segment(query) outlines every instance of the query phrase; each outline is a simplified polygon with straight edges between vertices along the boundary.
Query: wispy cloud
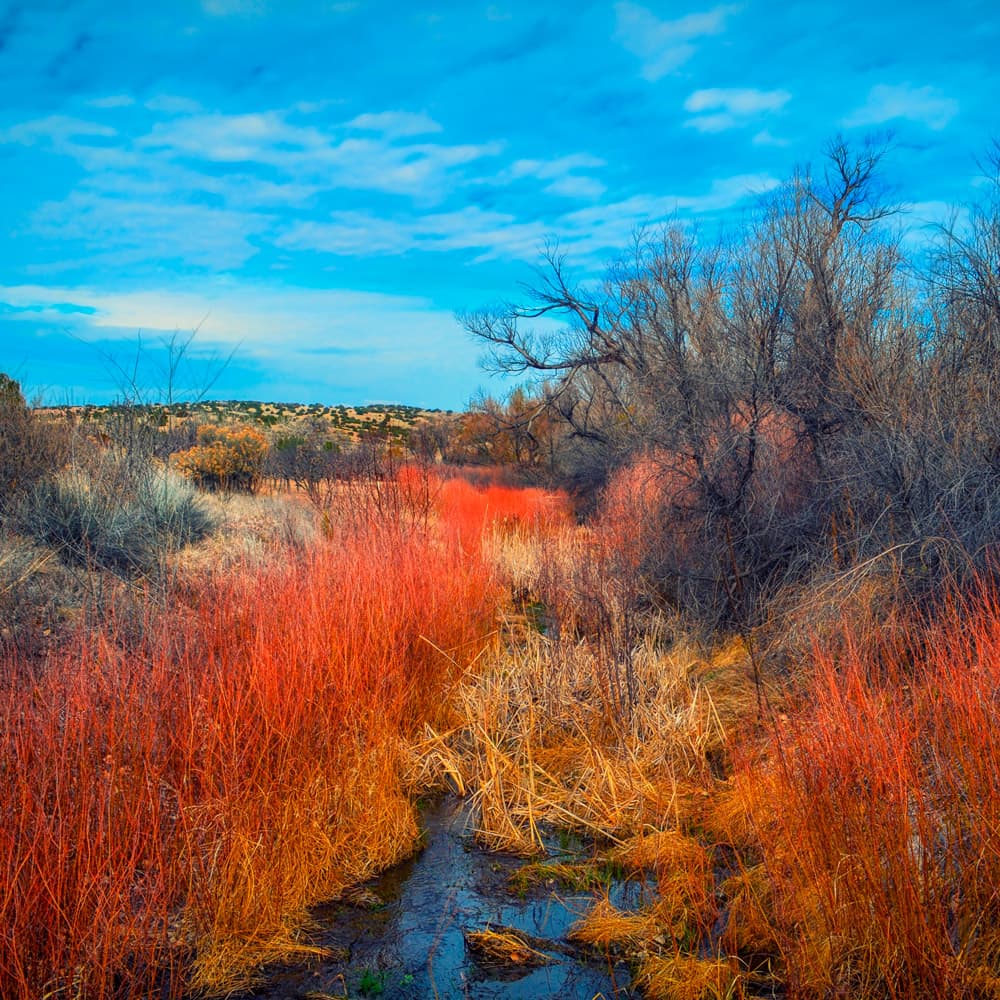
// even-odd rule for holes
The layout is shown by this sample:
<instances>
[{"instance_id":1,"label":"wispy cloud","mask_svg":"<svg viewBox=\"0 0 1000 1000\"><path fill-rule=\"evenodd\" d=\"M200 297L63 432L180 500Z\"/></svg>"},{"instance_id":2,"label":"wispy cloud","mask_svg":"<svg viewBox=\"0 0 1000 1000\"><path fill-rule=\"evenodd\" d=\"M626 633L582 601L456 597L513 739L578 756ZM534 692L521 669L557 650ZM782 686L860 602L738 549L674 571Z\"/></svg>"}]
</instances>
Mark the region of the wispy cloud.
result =
<instances>
[{"instance_id":1,"label":"wispy cloud","mask_svg":"<svg viewBox=\"0 0 1000 1000\"><path fill-rule=\"evenodd\" d=\"M243 344L256 349L300 349L319 345L351 347L362 333L367 346L389 345L389 338L376 326L363 326L377 315L426 325L428 315L439 321L451 314L434 308L429 301L420 297L345 290L299 288L247 281L205 279L181 289L168 285L135 290L123 290L96 286L0 285L0 302L19 310L65 317L71 312L86 316L86 327L95 330L121 330L124 336L133 336L138 329L153 334L200 328L205 337L219 342ZM274 330L278 324L282 331L282 344L275 343Z\"/></svg>"},{"instance_id":2,"label":"wispy cloud","mask_svg":"<svg viewBox=\"0 0 1000 1000\"><path fill-rule=\"evenodd\" d=\"M534 259L545 236L545 226L539 222L519 222L515 216L508 213L485 210L476 206L466 206L459 210L402 218L395 216L391 218L363 212L337 212L325 221L306 221L298 223L277 239L277 244L287 249L315 251L343 256L395 256L418 250L429 252L446 252L460 250L484 251L496 256Z\"/></svg>"},{"instance_id":3,"label":"wispy cloud","mask_svg":"<svg viewBox=\"0 0 1000 1000\"><path fill-rule=\"evenodd\" d=\"M716 179L703 193L674 195L637 195L615 202L579 208L545 221L524 221L511 214L468 206L458 211L400 218L353 212L336 213L324 222L303 221L276 239L279 245L291 250L327 253L340 256L394 256L416 251L429 252L476 251L475 263L504 258L534 263L547 237L554 237L579 260L597 264L608 254L626 245L632 232L642 225L659 223L674 217L689 217L725 211L747 198L773 189L780 182L768 174L755 174Z\"/></svg>"},{"instance_id":4,"label":"wispy cloud","mask_svg":"<svg viewBox=\"0 0 1000 1000\"><path fill-rule=\"evenodd\" d=\"M694 91L684 102L684 109L695 115L684 123L702 132L719 132L746 125L761 114L774 112L783 108L792 97L787 90L762 90L750 88L710 88Z\"/></svg>"},{"instance_id":5,"label":"wispy cloud","mask_svg":"<svg viewBox=\"0 0 1000 1000\"><path fill-rule=\"evenodd\" d=\"M762 129L754 135L752 140L753 144L757 146L782 148L790 145L792 140L774 135L769 129Z\"/></svg>"},{"instance_id":6,"label":"wispy cloud","mask_svg":"<svg viewBox=\"0 0 1000 1000\"><path fill-rule=\"evenodd\" d=\"M434 205L468 182L468 170L491 171L479 164L493 161L502 151L502 144L431 142L424 135L441 131L441 126L424 114L395 111L365 114L339 125L298 111L277 110L238 114L192 111L182 98L146 102L157 117L136 134L122 131L115 107L103 109L116 125L65 115L53 115L16 124L0 132L0 143L37 147L77 160L85 174L70 193L37 206L31 218L30 233L60 245L72 240L88 250L90 262L110 267L158 260L223 270L240 268L296 216L315 208L314 198L337 199L337 192L371 192L375 195L405 196L423 205ZM553 174L550 186L561 180Z\"/></svg>"},{"instance_id":7,"label":"wispy cloud","mask_svg":"<svg viewBox=\"0 0 1000 1000\"><path fill-rule=\"evenodd\" d=\"M590 171L605 166L605 161L589 154L573 154L549 160L525 159L516 160L504 174L505 178L518 179L528 177L545 181L544 193L575 199L592 200L599 197L606 191L606 187L600 180L579 171Z\"/></svg>"},{"instance_id":8,"label":"wispy cloud","mask_svg":"<svg viewBox=\"0 0 1000 1000\"><path fill-rule=\"evenodd\" d=\"M84 151L90 140L115 137L117 133L116 128L103 124L65 115L51 115L43 118L26 121L0 131L0 144L9 143L29 146L34 145L46 146L58 152L74 155Z\"/></svg>"},{"instance_id":9,"label":"wispy cloud","mask_svg":"<svg viewBox=\"0 0 1000 1000\"><path fill-rule=\"evenodd\" d=\"M136 189L111 193L89 189L76 190L61 201L45 203L33 216L34 235L57 241L75 241L86 249L91 264L107 268L118 268L154 261L161 265L205 268L211 270L229 270L239 268L259 251L254 239L265 234L275 225L268 215L255 211L198 204L174 203L171 198L147 199Z\"/></svg>"},{"instance_id":10,"label":"wispy cloud","mask_svg":"<svg viewBox=\"0 0 1000 1000\"><path fill-rule=\"evenodd\" d=\"M394 137L403 137L442 132L442 126L425 114L400 111L389 111L377 113L368 113L357 116L346 124L348 128L375 132Z\"/></svg>"},{"instance_id":11,"label":"wispy cloud","mask_svg":"<svg viewBox=\"0 0 1000 1000\"><path fill-rule=\"evenodd\" d=\"M596 259L627 246L633 233L644 226L661 224L670 221L709 216L730 210L745 201L762 195L778 186L781 181L768 174L749 174L719 178L711 182L707 191L692 194L656 195L637 195L613 203L581 209L563 216L553 230L568 251Z\"/></svg>"},{"instance_id":12,"label":"wispy cloud","mask_svg":"<svg viewBox=\"0 0 1000 1000\"><path fill-rule=\"evenodd\" d=\"M876 125L898 119L908 120L920 123L933 130L942 130L959 113L959 102L941 93L937 88L930 86L915 87L908 84L893 85L879 84L870 89L866 102L843 120L845 127L860 127Z\"/></svg>"},{"instance_id":13,"label":"wispy cloud","mask_svg":"<svg viewBox=\"0 0 1000 1000\"><path fill-rule=\"evenodd\" d=\"M647 8L627 0L623 0L615 5L616 19L616 37L620 44L639 58L642 65L641 73L646 80L655 81L676 70L689 60L696 51L695 42L699 39L720 34L724 31L727 19L741 9L739 5L721 5L704 12L692 13L674 20L662 20Z\"/></svg>"},{"instance_id":14,"label":"wispy cloud","mask_svg":"<svg viewBox=\"0 0 1000 1000\"><path fill-rule=\"evenodd\" d=\"M285 392L301 399L305 385L309 394L330 401L396 399L431 405L461 405L471 392L476 380L475 355L451 313L418 296L306 288L248 281L205 279L184 284L183 289L167 284L132 291L99 285L64 286L20 285L0 286L0 314L16 328L31 328L47 320L61 330L70 329L77 341L96 345L88 394L92 398L107 356L123 351L131 360L139 329L152 354L158 350L157 336L198 329L195 355L218 358L237 345L236 367L262 372L258 390L273 400Z\"/></svg>"},{"instance_id":15,"label":"wispy cloud","mask_svg":"<svg viewBox=\"0 0 1000 1000\"><path fill-rule=\"evenodd\" d=\"M499 142L454 144L409 140L415 135L441 130L439 125L425 115L391 112L360 115L340 128L295 120L285 111L269 111L234 115L218 113L183 116L159 123L136 144L141 149L174 160L195 160L217 164L248 164L275 169L283 177L299 181L322 181L326 186L407 195L433 200L446 193L452 172L478 160L499 155L504 145Z\"/></svg>"},{"instance_id":16,"label":"wispy cloud","mask_svg":"<svg viewBox=\"0 0 1000 1000\"><path fill-rule=\"evenodd\" d=\"M116 108L129 107L135 104L135 98L127 94L114 94L106 96L92 99L87 103L91 106L100 109L111 109Z\"/></svg>"}]
</instances>

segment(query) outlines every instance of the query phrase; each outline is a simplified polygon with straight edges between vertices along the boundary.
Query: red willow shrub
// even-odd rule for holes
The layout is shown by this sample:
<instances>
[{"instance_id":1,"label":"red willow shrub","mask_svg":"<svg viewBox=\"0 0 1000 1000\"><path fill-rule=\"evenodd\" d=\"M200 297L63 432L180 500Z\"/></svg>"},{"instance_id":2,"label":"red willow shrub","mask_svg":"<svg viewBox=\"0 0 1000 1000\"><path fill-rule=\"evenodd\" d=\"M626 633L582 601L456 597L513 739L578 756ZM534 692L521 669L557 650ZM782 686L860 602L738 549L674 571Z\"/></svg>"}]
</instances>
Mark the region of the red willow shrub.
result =
<instances>
[{"instance_id":1,"label":"red willow shrub","mask_svg":"<svg viewBox=\"0 0 1000 1000\"><path fill-rule=\"evenodd\" d=\"M278 551L269 561L179 583L168 604L151 602L108 620L99 633L84 633L52 656L34 682L25 684L26 668L9 661L0 680L0 765L7 803L0 813L0 992L6 1000L172 996L197 988L223 993L243 982L259 964L308 950L299 933L306 907L412 850L417 827L398 774L400 738L437 711L445 688L490 639L498 598L485 565L444 536L374 530L326 542L304 555Z\"/></svg>"},{"instance_id":2,"label":"red willow shrub","mask_svg":"<svg viewBox=\"0 0 1000 1000\"><path fill-rule=\"evenodd\" d=\"M466 544L477 544L488 526L498 524L509 528L520 527L546 529L571 521L569 500L563 491L548 491L537 488L520 488L497 485L477 486L462 478L452 477L441 481L435 492L437 509L447 529L452 532Z\"/></svg>"},{"instance_id":3,"label":"red willow shrub","mask_svg":"<svg viewBox=\"0 0 1000 1000\"><path fill-rule=\"evenodd\" d=\"M670 601L681 606L699 607L707 620L728 605L728 617L745 618L761 600L755 588L774 589L797 545L805 545L821 522L809 506L815 472L811 449L800 422L790 414L769 409L751 415L737 406L723 428L703 439L698 455L658 448L635 457L612 475L601 497L595 527L617 574L641 575ZM735 594L724 582L736 578L740 580Z\"/></svg>"},{"instance_id":4,"label":"red willow shrub","mask_svg":"<svg viewBox=\"0 0 1000 1000\"><path fill-rule=\"evenodd\" d=\"M836 647L818 650L806 711L795 723L784 723L771 744L769 772L745 767L742 780L776 789L765 818L758 817L759 848L765 861L772 921L791 996L903 997L908 999L995 996L1000 988L1000 664L1000 605L996 592L985 588L975 599L951 597L932 622L887 622L871 634L847 634Z\"/></svg>"}]
</instances>

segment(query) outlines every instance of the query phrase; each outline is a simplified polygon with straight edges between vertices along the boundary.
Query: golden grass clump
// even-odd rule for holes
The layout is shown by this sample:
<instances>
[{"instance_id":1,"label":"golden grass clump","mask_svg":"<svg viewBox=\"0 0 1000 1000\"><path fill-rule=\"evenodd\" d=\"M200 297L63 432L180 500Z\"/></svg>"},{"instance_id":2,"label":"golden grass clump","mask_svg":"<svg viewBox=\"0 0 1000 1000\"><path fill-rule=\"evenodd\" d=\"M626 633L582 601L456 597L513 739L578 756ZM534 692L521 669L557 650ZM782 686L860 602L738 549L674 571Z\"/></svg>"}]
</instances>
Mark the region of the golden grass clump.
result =
<instances>
[{"instance_id":1,"label":"golden grass clump","mask_svg":"<svg viewBox=\"0 0 1000 1000\"><path fill-rule=\"evenodd\" d=\"M738 1000L745 996L746 979L736 959L727 957L705 958L679 954L671 956L654 955L644 959L640 964L635 982L648 1000Z\"/></svg>"},{"instance_id":2,"label":"golden grass clump","mask_svg":"<svg viewBox=\"0 0 1000 1000\"><path fill-rule=\"evenodd\" d=\"M744 869L724 880L719 887L720 892L726 900L726 923L720 939L723 946L733 953L779 954L781 945L775 922L773 891L773 884L768 871L763 865L755 865Z\"/></svg>"},{"instance_id":3,"label":"golden grass clump","mask_svg":"<svg viewBox=\"0 0 1000 1000\"><path fill-rule=\"evenodd\" d=\"M654 914L647 912L626 913L614 906L606 895L599 898L588 912L571 927L568 936L571 941L605 953L637 953L662 942L659 925Z\"/></svg>"},{"instance_id":4,"label":"golden grass clump","mask_svg":"<svg viewBox=\"0 0 1000 1000\"><path fill-rule=\"evenodd\" d=\"M766 838L777 822L777 811L782 808L782 782L772 763L759 758L754 765L741 763L741 770L716 786L702 813L702 824L706 832L718 842L723 842L737 848L753 848Z\"/></svg>"},{"instance_id":5,"label":"golden grass clump","mask_svg":"<svg viewBox=\"0 0 1000 1000\"><path fill-rule=\"evenodd\" d=\"M612 856L623 865L636 871L649 870L660 874L675 868L705 868L706 849L696 840L673 829L669 829L636 835L614 850Z\"/></svg>"},{"instance_id":6,"label":"golden grass clump","mask_svg":"<svg viewBox=\"0 0 1000 1000\"><path fill-rule=\"evenodd\" d=\"M488 927L480 931L465 931L464 937L467 948L478 963L490 966L509 966L536 967L549 964L553 961L548 955L532 946L526 936L515 929L503 927L494 930Z\"/></svg>"},{"instance_id":7,"label":"golden grass clump","mask_svg":"<svg viewBox=\"0 0 1000 1000\"><path fill-rule=\"evenodd\" d=\"M652 910L664 932L677 942L689 941L707 933L717 914L714 892L711 852L698 841L675 830L665 830L634 837L611 853L613 858L632 870L649 870L656 873L658 898Z\"/></svg>"}]
</instances>

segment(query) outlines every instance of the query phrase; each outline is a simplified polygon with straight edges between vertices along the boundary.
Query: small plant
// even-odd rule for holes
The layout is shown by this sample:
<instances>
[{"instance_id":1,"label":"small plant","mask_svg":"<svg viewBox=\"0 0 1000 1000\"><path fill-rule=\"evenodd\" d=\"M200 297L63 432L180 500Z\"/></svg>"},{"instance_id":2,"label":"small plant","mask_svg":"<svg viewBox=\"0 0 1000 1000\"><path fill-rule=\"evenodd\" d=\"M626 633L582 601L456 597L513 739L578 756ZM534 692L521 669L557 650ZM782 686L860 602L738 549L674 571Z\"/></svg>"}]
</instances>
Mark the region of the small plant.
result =
<instances>
[{"instance_id":1,"label":"small plant","mask_svg":"<svg viewBox=\"0 0 1000 1000\"><path fill-rule=\"evenodd\" d=\"M365 969L362 973L358 986L358 991L362 997L373 997L382 995L385 990L387 982L387 975L385 971L379 970Z\"/></svg>"}]
</instances>

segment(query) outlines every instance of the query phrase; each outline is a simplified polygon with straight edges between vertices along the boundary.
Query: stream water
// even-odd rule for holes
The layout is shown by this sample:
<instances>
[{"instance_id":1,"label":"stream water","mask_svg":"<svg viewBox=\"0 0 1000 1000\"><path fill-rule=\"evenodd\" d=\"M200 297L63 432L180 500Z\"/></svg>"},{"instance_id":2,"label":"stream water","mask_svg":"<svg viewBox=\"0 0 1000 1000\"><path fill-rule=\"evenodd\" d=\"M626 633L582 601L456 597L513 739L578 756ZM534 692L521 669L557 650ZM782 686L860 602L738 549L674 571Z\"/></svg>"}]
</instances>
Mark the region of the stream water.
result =
<instances>
[{"instance_id":1,"label":"stream water","mask_svg":"<svg viewBox=\"0 0 1000 1000\"><path fill-rule=\"evenodd\" d=\"M524 862L518 858L481 851L474 845L467 804L448 797L425 810L423 817L425 847L417 854L387 872L353 896L355 903L334 902L316 910L316 943L328 949L331 957L307 966L269 971L266 983L252 993L263 1000L323 1000L335 997L433 998L469 997L508 1000L536 998L631 998L628 968L604 959L587 956L567 945L566 932L593 902L593 894L544 885L521 898L510 890L508 879ZM534 947L548 956L549 963L534 967L518 965L495 966L480 964L465 943L464 932L504 926L531 935ZM610 885L611 898L618 906L637 907L643 890L638 883L618 881Z\"/></svg>"}]
</instances>

